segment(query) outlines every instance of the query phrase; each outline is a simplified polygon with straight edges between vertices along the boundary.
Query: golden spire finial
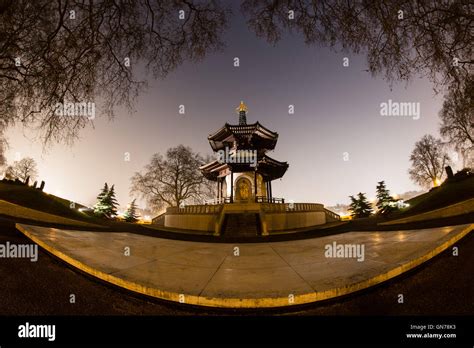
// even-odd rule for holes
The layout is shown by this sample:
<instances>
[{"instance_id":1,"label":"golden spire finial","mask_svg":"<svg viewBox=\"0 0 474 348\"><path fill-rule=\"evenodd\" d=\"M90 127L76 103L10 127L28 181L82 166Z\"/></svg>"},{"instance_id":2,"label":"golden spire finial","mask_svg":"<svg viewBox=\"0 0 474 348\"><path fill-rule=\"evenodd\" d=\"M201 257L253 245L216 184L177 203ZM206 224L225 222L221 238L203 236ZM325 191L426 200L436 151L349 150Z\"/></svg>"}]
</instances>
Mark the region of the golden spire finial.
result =
<instances>
[{"instance_id":1,"label":"golden spire finial","mask_svg":"<svg viewBox=\"0 0 474 348\"><path fill-rule=\"evenodd\" d=\"M242 111L248 112L246 111L248 110L246 105L245 105L243 101L241 101L239 107L236 108L236 112L237 111L240 113Z\"/></svg>"}]
</instances>

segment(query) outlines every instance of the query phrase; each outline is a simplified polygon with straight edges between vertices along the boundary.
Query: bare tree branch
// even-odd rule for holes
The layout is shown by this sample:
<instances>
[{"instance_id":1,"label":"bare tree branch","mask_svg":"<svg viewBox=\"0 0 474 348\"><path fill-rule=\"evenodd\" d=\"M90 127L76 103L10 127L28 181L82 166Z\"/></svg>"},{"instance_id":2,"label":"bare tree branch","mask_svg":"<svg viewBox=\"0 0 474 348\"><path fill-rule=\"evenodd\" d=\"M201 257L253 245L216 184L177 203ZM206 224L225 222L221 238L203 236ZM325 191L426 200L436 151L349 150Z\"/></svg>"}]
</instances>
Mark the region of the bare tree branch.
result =
<instances>
[{"instance_id":1,"label":"bare tree branch","mask_svg":"<svg viewBox=\"0 0 474 348\"><path fill-rule=\"evenodd\" d=\"M153 155L150 163L146 165L143 173L135 173L131 180L132 181L131 192L138 195L147 200L147 203L153 208L160 209L166 206L178 206L183 202L190 200L194 202L200 202L215 196L214 185L206 179L204 177L199 170L199 166L205 163L205 159L200 155L194 152L188 147L180 145L176 147L168 149L165 157L159 154Z\"/></svg>"},{"instance_id":2,"label":"bare tree branch","mask_svg":"<svg viewBox=\"0 0 474 348\"><path fill-rule=\"evenodd\" d=\"M49 0L21 1L0 0L0 118L7 126L19 122L39 130L45 142L58 141L72 142L82 128L92 124L92 120L86 117L57 115L57 103L78 102L96 103L102 114L112 118L116 107L123 106L132 110L136 96L146 87L146 82L136 78L138 64L144 64L151 70L155 78L162 77L182 63L186 58L195 61L203 58L208 52L221 49L223 45L220 36L225 28L230 11L213 1L110 0L58 0L53 2ZM179 10L184 10L185 19L179 19Z\"/></svg>"},{"instance_id":3,"label":"bare tree branch","mask_svg":"<svg viewBox=\"0 0 474 348\"><path fill-rule=\"evenodd\" d=\"M450 159L446 153L443 144L441 140L435 138L431 135L424 135L422 139L415 144L415 147L410 157L410 160L412 164L409 173L412 180L417 184L423 187L428 188L432 184L437 187L439 181L443 178L445 167L448 163Z\"/></svg>"},{"instance_id":4,"label":"bare tree branch","mask_svg":"<svg viewBox=\"0 0 474 348\"><path fill-rule=\"evenodd\" d=\"M453 80L462 83L473 70L474 14L474 5L469 0L441 1L378 0L357 0L353 1L337 0L244 0L241 6L242 12L248 17L247 24L256 34L272 43L278 42L285 31L295 31L302 34L307 44L315 44L327 46L338 52L349 52L366 55L369 72L374 75L382 75L391 83L397 80L408 80L416 75L427 76L438 86L448 86Z\"/></svg>"}]
</instances>

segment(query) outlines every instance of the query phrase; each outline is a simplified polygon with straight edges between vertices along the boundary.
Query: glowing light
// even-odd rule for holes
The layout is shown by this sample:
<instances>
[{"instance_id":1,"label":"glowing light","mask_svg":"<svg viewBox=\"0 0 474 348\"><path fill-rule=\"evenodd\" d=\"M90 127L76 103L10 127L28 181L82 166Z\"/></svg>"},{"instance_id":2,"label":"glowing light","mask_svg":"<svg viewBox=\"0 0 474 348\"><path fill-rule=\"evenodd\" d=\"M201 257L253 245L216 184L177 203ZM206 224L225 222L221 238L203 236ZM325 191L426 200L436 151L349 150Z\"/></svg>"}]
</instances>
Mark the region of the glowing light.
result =
<instances>
[{"instance_id":1,"label":"glowing light","mask_svg":"<svg viewBox=\"0 0 474 348\"><path fill-rule=\"evenodd\" d=\"M145 216L137 221L138 224L151 224L152 222L152 220L150 216L149 215L145 215Z\"/></svg>"},{"instance_id":2,"label":"glowing light","mask_svg":"<svg viewBox=\"0 0 474 348\"><path fill-rule=\"evenodd\" d=\"M397 236L398 241L404 241L406 238L406 234L402 232L398 232L396 236Z\"/></svg>"},{"instance_id":3,"label":"glowing light","mask_svg":"<svg viewBox=\"0 0 474 348\"><path fill-rule=\"evenodd\" d=\"M236 109L236 111L240 112L244 111L247 112L247 110L248 110L246 105L245 105L243 101L241 101L239 106Z\"/></svg>"},{"instance_id":4,"label":"glowing light","mask_svg":"<svg viewBox=\"0 0 474 348\"><path fill-rule=\"evenodd\" d=\"M397 201L393 206L397 206L399 209L403 209L409 207L409 204L404 202L405 201L401 199Z\"/></svg>"},{"instance_id":5,"label":"glowing light","mask_svg":"<svg viewBox=\"0 0 474 348\"><path fill-rule=\"evenodd\" d=\"M434 186L436 187L440 186L441 182L440 179L436 178L434 181Z\"/></svg>"}]
</instances>

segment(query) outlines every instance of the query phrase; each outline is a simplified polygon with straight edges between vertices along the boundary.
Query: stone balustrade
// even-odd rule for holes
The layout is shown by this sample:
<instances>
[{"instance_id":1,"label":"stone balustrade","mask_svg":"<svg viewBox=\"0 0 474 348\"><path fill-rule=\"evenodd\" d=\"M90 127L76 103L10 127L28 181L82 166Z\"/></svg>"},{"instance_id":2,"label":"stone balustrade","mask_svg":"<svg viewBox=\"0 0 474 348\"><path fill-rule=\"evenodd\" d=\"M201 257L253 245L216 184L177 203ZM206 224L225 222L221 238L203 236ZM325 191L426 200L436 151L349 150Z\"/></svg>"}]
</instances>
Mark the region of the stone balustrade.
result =
<instances>
[{"instance_id":1,"label":"stone balustrade","mask_svg":"<svg viewBox=\"0 0 474 348\"><path fill-rule=\"evenodd\" d=\"M282 204L274 203L263 203L262 206L264 211L269 213L278 212L293 212L316 211L324 211L324 207L322 204L312 203L286 203Z\"/></svg>"},{"instance_id":2,"label":"stone balustrade","mask_svg":"<svg viewBox=\"0 0 474 348\"><path fill-rule=\"evenodd\" d=\"M222 208L222 204L214 205L206 204L204 205L188 205L181 207L168 207L166 211L166 214L219 214Z\"/></svg>"},{"instance_id":3,"label":"stone balustrade","mask_svg":"<svg viewBox=\"0 0 474 348\"><path fill-rule=\"evenodd\" d=\"M261 229L267 234L272 231L285 230L290 230L319 225L329 222L340 221L340 216L324 208L323 204L313 203L242 203L226 204L227 203L216 204L187 205L180 207L168 207L164 216L164 226L167 227L213 232L217 235L220 234L225 218L229 214L259 214ZM161 216L154 221L162 223L163 218Z\"/></svg>"}]
</instances>

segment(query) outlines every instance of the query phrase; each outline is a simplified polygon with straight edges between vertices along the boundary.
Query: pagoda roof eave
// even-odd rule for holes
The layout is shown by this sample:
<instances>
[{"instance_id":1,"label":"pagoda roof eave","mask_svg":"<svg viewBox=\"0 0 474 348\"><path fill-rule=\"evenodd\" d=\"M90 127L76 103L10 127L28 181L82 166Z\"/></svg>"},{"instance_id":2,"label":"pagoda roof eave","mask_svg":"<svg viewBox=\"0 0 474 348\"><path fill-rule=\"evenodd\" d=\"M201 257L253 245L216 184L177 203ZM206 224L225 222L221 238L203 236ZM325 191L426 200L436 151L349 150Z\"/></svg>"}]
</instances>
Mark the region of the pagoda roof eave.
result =
<instances>
[{"instance_id":1,"label":"pagoda roof eave","mask_svg":"<svg viewBox=\"0 0 474 348\"><path fill-rule=\"evenodd\" d=\"M203 175L209 180L216 181L221 171L227 169L236 172L251 171L256 169L249 164L235 163L221 163L217 159L199 167ZM281 162L265 155L257 162L257 172L264 176L265 179L271 181L282 177L288 169L289 165L287 162Z\"/></svg>"},{"instance_id":2,"label":"pagoda roof eave","mask_svg":"<svg viewBox=\"0 0 474 348\"><path fill-rule=\"evenodd\" d=\"M227 123L214 133L208 136L208 140L213 150L216 151L225 147L225 142L232 142L239 138L245 138L256 139L255 141L261 140L260 142L265 144L265 148L272 150L275 148L278 137L278 133L272 131L261 125L258 121L254 123L246 125L231 125Z\"/></svg>"},{"instance_id":3,"label":"pagoda roof eave","mask_svg":"<svg viewBox=\"0 0 474 348\"><path fill-rule=\"evenodd\" d=\"M278 138L278 133L270 130L262 125L258 121L252 124L240 125L232 125L226 122L225 125L213 133L208 136L208 140L219 140L223 138L221 137L233 134L239 133L239 130L246 130L248 135L250 132L250 134L258 132L265 136L269 138Z\"/></svg>"},{"instance_id":4,"label":"pagoda roof eave","mask_svg":"<svg viewBox=\"0 0 474 348\"><path fill-rule=\"evenodd\" d=\"M258 162L259 169L263 172L267 172L267 178L270 180L275 180L281 178L286 172L290 165L286 162L282 162L274 159L266 155Z\"/></svg>"}]
</instances>

